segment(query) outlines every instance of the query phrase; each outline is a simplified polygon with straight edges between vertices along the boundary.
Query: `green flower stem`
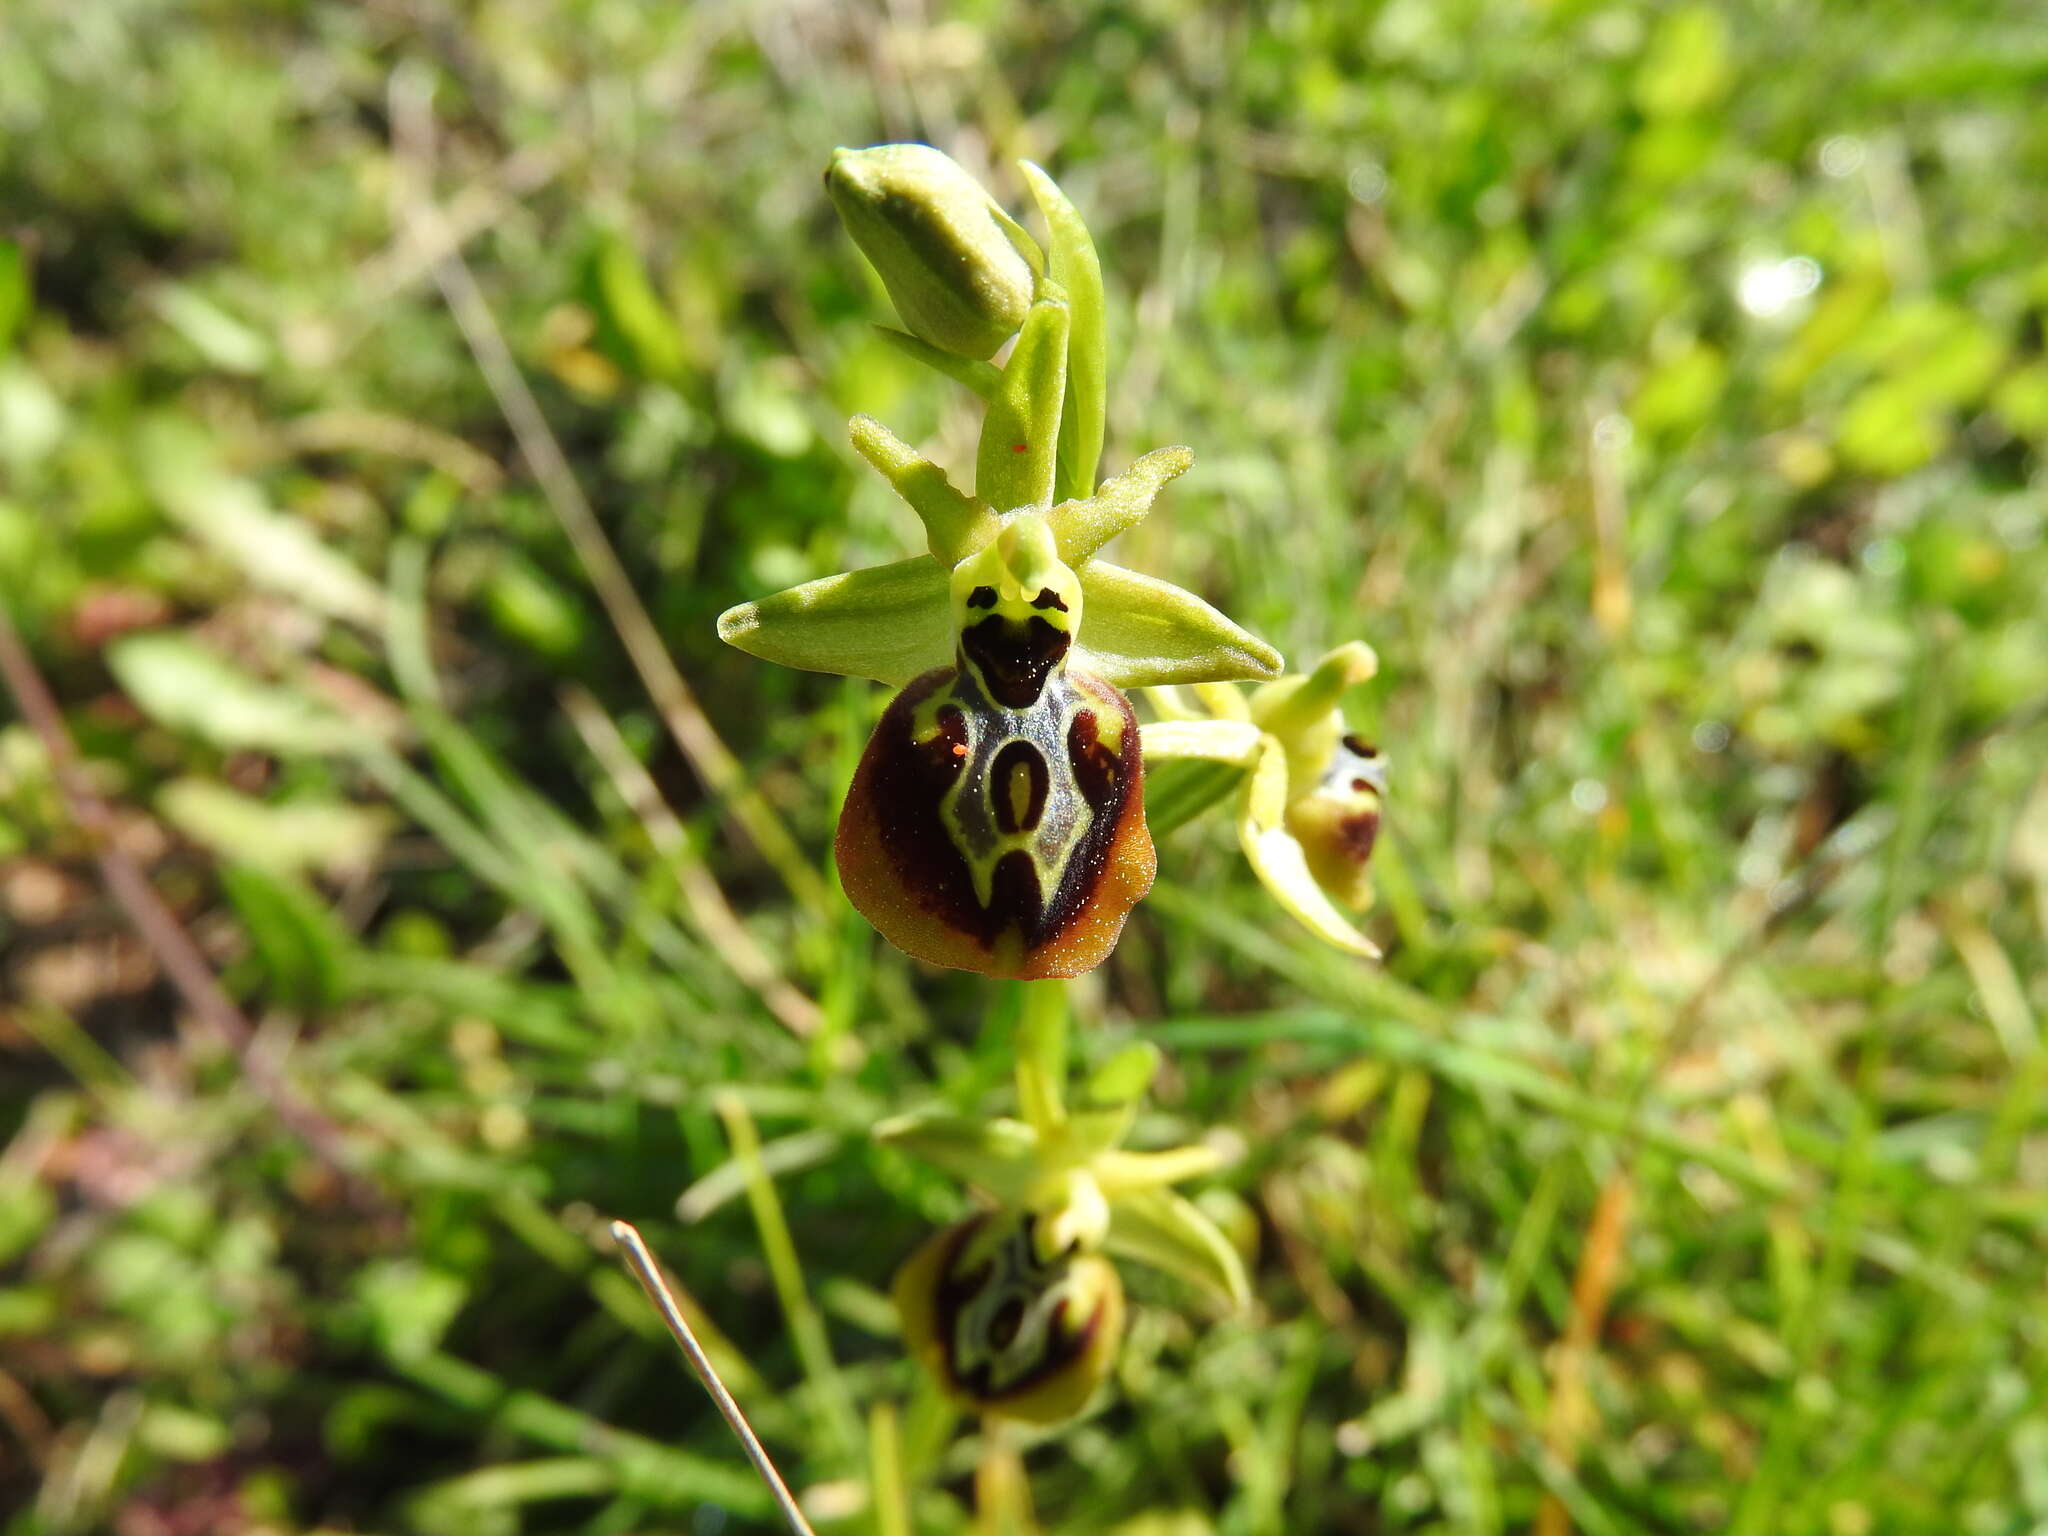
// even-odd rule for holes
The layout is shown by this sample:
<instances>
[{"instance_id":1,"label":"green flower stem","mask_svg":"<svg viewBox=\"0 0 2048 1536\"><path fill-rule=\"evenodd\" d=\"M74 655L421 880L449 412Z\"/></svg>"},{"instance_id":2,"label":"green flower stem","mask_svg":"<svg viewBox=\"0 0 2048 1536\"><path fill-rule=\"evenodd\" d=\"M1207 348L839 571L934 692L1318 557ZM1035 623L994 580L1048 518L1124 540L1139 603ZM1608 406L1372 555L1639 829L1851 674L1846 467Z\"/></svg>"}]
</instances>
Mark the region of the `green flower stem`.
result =
<instances>
[{"instance_id":1,"label":"green flower stem","mask_svg":"<svg viewBox=\"0 0 2048 1536\"><path fill-rule=\"evenodd\" d=\"M1021 1117L1045 1139L1055 1137L1065 1124L1064 1087L1068 1062L1068 1011L1063 982L1055 980L1019 983L1023 995L1016 1050L1016 1079Z\"/></svg>"},{"instance_id":2,"label":"green flower stem","mask_svg":"<svg viewBox=\"0 0 2048 1536\"><path fill-rule=\"evenodd\" d=\"M909 1493L905 1470L902 1437L896 1405L890 1401L878 1401L871 1409L869 1419L870 1489L877 1536L912 1536L913 1530L909 1509Z\"/></svg>"},{"instance_id":3,"label":"green flower stem","mask_svg":"<svg viewBox=\"0 0 2048 1536\"><path fill-rule=\"evenodd\" d=\"M801 1264L773 1182L763 1165L758 1131L741 1098L730 1092L719 1093L715 1104L736 1158L746 1172L748 1198L762 1248L803 1370L825 1411L826 1426L836 1449L849 1460L855 1456L862 1437L857 1411L831 1352L822 1317L809 1299Z\"/></svg>"}]
</instances>

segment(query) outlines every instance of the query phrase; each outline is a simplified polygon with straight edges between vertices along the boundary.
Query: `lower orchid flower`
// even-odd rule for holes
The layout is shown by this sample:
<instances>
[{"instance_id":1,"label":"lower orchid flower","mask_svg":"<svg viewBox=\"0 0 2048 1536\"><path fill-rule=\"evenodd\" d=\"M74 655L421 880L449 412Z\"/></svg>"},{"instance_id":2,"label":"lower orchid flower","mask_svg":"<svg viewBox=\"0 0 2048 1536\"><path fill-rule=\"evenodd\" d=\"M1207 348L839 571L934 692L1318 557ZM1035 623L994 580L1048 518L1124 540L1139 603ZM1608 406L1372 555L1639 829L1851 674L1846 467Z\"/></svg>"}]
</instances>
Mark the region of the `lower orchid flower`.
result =
<instances>
[{"instance_id":1,"label":"lower orchid flower","mask_svg":"<svg viewBox=\"0 0 2048 1536\"><path fill-rule=\"evenodd\" d=\"M1123 1334L1126 1301L1114 1259L1134 1260L1173 1274L1227 1308L1242 1308L1250 1296L1243 1263L1221 1230L1170 1185L1220 1167L1223 1157L1208 1144L1137 1153L1120 1148L1161 1058L1156 1048L1142 1042L1117 1053L1089 1079L1076 1106L1066 1107L1056 1085L1065 1048L1027 1040L1017 1064L1022 1118L982 1118L935 1111L908 1114L877 1127L875 1136L979 1188L992 1205L928 1238L899 1271L893 1291L909 1349L956 1402L986 1414L1045 1425L1078 1414L1114 1366Z\"/></svg>"}]
</instances>

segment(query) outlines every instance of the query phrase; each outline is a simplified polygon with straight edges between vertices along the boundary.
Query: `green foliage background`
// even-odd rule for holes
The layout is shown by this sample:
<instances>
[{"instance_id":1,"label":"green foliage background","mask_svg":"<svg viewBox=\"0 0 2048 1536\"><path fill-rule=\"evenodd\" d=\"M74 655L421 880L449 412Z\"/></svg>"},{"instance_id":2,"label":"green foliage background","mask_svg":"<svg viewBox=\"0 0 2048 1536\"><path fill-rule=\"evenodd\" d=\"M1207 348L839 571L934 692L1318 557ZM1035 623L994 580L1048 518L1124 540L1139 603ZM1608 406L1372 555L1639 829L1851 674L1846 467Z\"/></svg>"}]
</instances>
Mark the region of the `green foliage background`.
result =
<instances>
[{"instance_id":1,"label":"green foliage background","mask_svg":"<svg viewBox=\"0 0 2048 1536\"><path fill-rule=\"evenodd\" d=\"M1041 1523L1076 1532L2029 1532L2047 1523L2048 616L2042 445L2048 441L2048 25L2035 5L1498 1L929 7L539 0L8 0L0 31L0 595L53 683L121 832L376 1191L357 1204L176 1001L105 897L28 728L0 726L0 1520L27 1534L769 1530L762 1496L601 1238L603 1217L640 1221L705 1315L733 1385L824 1530L871 1530L869 1410L900 1403L916 1530L969 1530L979 1441L918 1398L881 1293L895 1262L965 1197L864 1138L873 1119L932 1100L1001 1109L1014 999L975 978L917 973L832 897L806 909L672 747L442 298L392 135L393 88L433 97L431 192L676 664L815 874L878 692L721 652L711 620L737 599L915 548L914 522L843 445L843 417L865 409L956 466L972 462L973 412L873 337L887 301L835 226L817 177L833 144L929 138L1020 199L1013 159L1047 163L1091 221L1112 287L1111 469L1158 442L1193 444L1198 462L1120 558L1200 590L1301 661L1360 636L1384 659L1353 714L1394 763L1373 971L1316 949L1260 896L1217 817L1165 841L1161 887L1082 998L1090 1054L1142 1034L1173 1056L1142 1145L1221 1129L1245 1155L1202 1196L1254 1261L1254 1313L1213 1324L1147 1277L1119 1377L1093 1417L1025 1450ZM820 1024L795 1037L686 893L708 872ZM591 753L612 728L661 789L651 820ZM750 1201L726 1128L758 1124L775 1199Z\"/></svg>"}]
</instances>

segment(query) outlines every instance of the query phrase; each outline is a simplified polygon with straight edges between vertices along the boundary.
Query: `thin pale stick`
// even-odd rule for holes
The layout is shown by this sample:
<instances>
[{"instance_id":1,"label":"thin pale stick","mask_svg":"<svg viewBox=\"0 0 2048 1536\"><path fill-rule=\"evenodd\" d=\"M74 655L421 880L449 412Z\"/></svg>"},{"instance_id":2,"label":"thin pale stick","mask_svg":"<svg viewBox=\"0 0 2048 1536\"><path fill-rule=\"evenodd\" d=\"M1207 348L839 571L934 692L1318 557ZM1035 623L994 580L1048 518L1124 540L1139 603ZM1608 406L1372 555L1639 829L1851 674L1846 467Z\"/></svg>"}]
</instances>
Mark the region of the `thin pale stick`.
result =
<instances>
[{"instance_id":1,"label":"thin pale stick","mask_svg":"<svg viewBox=\"0 0 2048 1536\"><path fill-rule=\"evenodd\" d=\"M657 1263L635 1227L626 1222L614 1220L609 1229L633 1273L668 1328L685 1357L767 1487L792 1530L803 1536L816 1536L797 1503L687 1323L673 1297Z\"/></svg>"},{"instance_id":2,"label":"thin pale stick","mask_svg":"<svg viewBox=\"0 0 2048 1536\"><path fill-rule=\"evenodd\" d=\"M825 886L773 809L747 780L744 770L720 738L668 652L569 465L459 248L451 247L431 270L471 353L549 507L565 533L667 729L703 783L726 804L734 818L804 907L815 913L827 910ZM433 136L431 105L424 82L405 69L394 72L390 95L395 146L401 174L397 182L398 216L434 231L443 223L429 186Z\"/></svg>"}]
</instances>

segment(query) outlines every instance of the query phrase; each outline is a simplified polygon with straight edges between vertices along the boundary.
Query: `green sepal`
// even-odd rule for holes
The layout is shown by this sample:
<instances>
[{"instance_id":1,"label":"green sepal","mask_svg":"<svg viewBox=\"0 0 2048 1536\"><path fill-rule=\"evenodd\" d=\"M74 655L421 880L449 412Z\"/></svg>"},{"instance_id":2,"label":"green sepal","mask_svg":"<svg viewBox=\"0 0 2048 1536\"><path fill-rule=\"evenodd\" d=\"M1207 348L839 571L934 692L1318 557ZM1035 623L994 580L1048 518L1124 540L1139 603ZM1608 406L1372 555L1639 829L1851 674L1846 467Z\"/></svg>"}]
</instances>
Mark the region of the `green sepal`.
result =
<instances>
[{"instance_id":1,"label":"green sepal","mask_svg":"<svg viewBox=\"0 0 2048 1536\"><path fill-rule=\"evenodd\" d=\"M1021 169L1048 228L1051 246L1047 277L1064 289L1071 313L1064 413L1060 424L1057 485L1054 494L1061 499L1087 496L1093 487L1104 438L1106 406L1106 346L1104 289L1099 259L1082 217L1048 174L1035 164L1024 160Z\"/></svg>"},{"instance_id":2,"label":"green sepal","mask_svg":"<svg viewBox=\"0 0 2048 1536\"><path fill-rule=\"evenodd\" d=\"M1105 1245L1110 1254L1140 1262L1176 1276L1237 1310L1249 1303L1250 1289L1242 1262L1222 1232L1189 1201L1164 1189L1141 1189L1121 1194L1111 1202L1111 1222Z\"/></svg>"},{"instance_id":3,"label":"green sepal","mask_svg":"<svg viewBox=\"0 0 2048 1536\"><path fill-rule=\"evenodd\" d=\"M1168 446L1146 453L1121 475L1105 480L1091 496L1084 492L1083 499L1063 501L1048 514L1063 561L1077 567L1119 534L1138 523L1148 514L1161 488L1186 471L1193 461L1193 450L1183 446Z\"/></svg>"},{"instance_id":4,"label":"green sepal","mask_svg":"<svg viewBox=\"0 0 2048 1536\"><path fill-rule=\"evenodd\" d=\"M874 328L884 340L912 359L964 385L985 401L990 400L1001 383L1002 370L988 362L963 357L948 352L904 331L878 324Z\"/></svg>"},{"instance_id":5,"label":"green sepal","mask_svg":"<svg viewBox=\"0 0 2048 1536\"><path fill-rule=\"evenodd\" d=\"M1133 1041L1114 1053L1087 1077L1083 1090L1083 1101L1091 1107L1118 1107L1135 1102L1145 1094L1164 1059L1161 1050L1150 1041Z\"/></svg>"},{"instance_id":6,"label":"green sepal","mask_svg":"<svg viewBox=\"0 0 2048 1536\"><path fill-rule=\"evenodd\" d=\"M1039 1138L1034 1128L1020 1120L959 1115L937 1110L922 1110L891 1118L873 1127L875 1140L906 1152L944 1172L979 1187L1007 1206L1022 1203L1040 1177L1036 1156Z\"/></svg>"},{"instance_id":7,"label":"green sepal","mask_svg":"<svg viewBox=\"0 0 2048 1536\"><path fill-rule=\"evenodd\" d=\"M1056 290L1048 290L1030 307L995 396L988 403L977 454L976 495L997 512L1047 509L1052 504L1059 432L1066 375L1066 354L1070 317L1069 309Z\"/></svg>"},{"instance_id":8,"label":"green sepal","mask_svg":"<svg viewBox=\"0 0 2048 1536\"><path fill-rule=\"evenodd\" d=\"M1079 569L1086 611L1082 635L1086 655L1077 662L1122 689L1207 680L1260 679L1278 676L1284 665L1279 653L1192 593L1174 585L1100 560L1091 560Z\"/></svg>"},{"instance_id":9,"label":"green sepal","mask_svg":"<svg viewBox=\"0 0 2048 1536\"><path fill-rule=\"evenodd\" d=\"M718 620L718 636L728 644L758 658L799 669L868 678L899 687L926 671L950 663L954 649L949 600L949 572L929 555L825 577L725 611Z\"/></svg>"},{"instance_id":10,"label":"green sepal","mask_svg":"<svg viewBox=\"0 0 2048 1536\"><path fill-rule=\"evenodd\" d=\"M942 468L906 445L876 418L862 414L848 420L849 438L856 449L884 477L917 514L925 527L930 554L947 569L988 543L999 525L986 503L966 495L952 485Z\"/></svg>"}]
</instances>

